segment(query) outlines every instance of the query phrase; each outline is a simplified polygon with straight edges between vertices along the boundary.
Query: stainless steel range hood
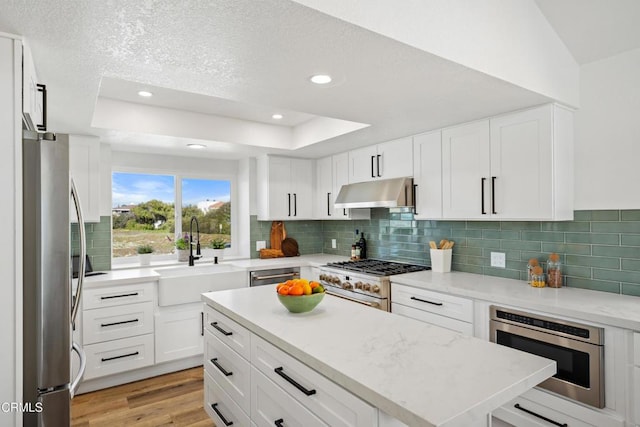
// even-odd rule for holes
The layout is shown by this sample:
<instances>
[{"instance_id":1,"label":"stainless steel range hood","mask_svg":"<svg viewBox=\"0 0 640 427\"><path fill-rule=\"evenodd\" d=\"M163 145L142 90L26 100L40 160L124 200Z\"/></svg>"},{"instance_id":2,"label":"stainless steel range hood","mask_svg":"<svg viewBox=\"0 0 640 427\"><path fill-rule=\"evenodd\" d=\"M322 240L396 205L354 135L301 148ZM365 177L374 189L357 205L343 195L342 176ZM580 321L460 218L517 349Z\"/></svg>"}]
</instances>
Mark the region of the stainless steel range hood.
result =
<instances>
[{"instance_id":1,"label":"stainless steel range hood","mask_svg":"<svg viewBox=\"0 0 640 427\"><path fill-rule=\"evenodd\" d=\"M396 207L413 206L413 179L408 177L383 180L378 180L366 182L343 185L340 190L335 202L335 208L362 208L385 207Z\"/></svg>"}]
</instances>

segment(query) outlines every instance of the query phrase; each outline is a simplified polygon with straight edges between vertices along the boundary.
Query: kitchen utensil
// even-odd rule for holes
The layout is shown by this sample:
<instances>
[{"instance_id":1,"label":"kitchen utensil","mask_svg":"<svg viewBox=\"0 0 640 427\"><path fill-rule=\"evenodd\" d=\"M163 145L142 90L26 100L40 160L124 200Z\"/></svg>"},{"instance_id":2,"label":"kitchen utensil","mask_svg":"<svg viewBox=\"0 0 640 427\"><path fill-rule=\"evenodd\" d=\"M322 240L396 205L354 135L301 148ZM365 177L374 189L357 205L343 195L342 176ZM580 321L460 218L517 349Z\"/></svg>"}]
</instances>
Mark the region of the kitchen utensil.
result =
<instances>
[{"instance_id":1,"label":"kitchen utensil","mask_svg":"<svg viewBox=\"0 0 640 427\"><path fill-rule=\"evenodd\" d=\"M284 256L289 257L296 256L300 255L297 241L293 238L287 237L282 242L282 251L284 254Z\"/></svg>"},{"instance_id":2,"label":"kitchen utensil","mask_svg":"<svg viewBox=\"0 0 640 427\"><path fill-rule=\"evenodd\" d=\"M270 237L270 248L273 249L280 250L282 247L282 242L286 237L286 232L284 224L282 221L273 221L271 226Z\"/></svg>"},{"instance_id":3,"label":"kitchen utensil","mask_svg":"<svg viewBox=\"0 0 640 427\"><path fill-rule=\"evenodd\" d=\"M429 244L430 248L433 249L437 249L437 245L436 245L435 241L430 241Z\"/></svg>"},{"instance_id":4,"label":"kitchen utensil","mask_svg":"<svg viewBox=\"0 0 640 427\"><path fill-rule=\"evenodd\" d=\"M284 257L284 253L279 249L261 249L260 251L260 255L259 255L261 259L273 258Z\"/></svg>"}]
</instances>

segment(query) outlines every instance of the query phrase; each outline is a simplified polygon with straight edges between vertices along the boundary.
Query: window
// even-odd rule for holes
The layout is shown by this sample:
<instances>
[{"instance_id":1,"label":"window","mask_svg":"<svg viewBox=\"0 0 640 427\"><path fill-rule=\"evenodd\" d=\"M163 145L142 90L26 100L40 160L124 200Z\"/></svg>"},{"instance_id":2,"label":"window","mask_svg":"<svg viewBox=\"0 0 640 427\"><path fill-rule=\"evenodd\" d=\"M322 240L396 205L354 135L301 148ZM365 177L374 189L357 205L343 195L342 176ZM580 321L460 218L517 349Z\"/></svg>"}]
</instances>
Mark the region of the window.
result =
<instances>
[{"instance_id":1,"label":"window","mask_svg":"<svg viewBox=\"0 0 640 427\"><path fill-rule=\"evenodd\" d=\"M154 250L154 255L167 255L175 252L175 239L190 231L191 218L195 217L199 226L201 248L208 248L213 239L224 240L226 247L230 247L232 239L231 182L227 180L218 180L155 174L112 172L112 258L119 258L137 256L137 247L143 245L150 245ZM195 225L194 221L193 230L195 239Z\"/></svg>"}]
</instances>

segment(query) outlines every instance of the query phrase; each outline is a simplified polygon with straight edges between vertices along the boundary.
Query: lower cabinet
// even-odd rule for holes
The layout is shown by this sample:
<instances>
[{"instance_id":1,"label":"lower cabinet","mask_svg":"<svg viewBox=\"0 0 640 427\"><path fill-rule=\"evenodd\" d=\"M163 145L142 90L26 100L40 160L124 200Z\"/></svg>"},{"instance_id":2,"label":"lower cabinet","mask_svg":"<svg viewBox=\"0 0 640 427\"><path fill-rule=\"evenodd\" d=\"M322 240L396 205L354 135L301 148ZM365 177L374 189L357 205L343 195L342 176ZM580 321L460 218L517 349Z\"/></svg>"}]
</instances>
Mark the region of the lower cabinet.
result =
<instances>
[{"instance_id":1,"label":"lower cabinet","mask_svg":"<svg viewBox=\"0 0 640 427\"><path fill-rule=\"evenodd\" d=\"M468 299L409 286L392 283L391 290L391 312L412 318L470 336L474 335L473 320L473 301Z\"/></svg>"},{"instance_id":2,"label":"lower cabinet","mask_svg":"<svg viewBox=\"0 0 640 427\"><path fill-rule=\"evenodd\" d=\"M205 318L209 324L205 325L205 409L217 425L264 426L340 426L378 427L378 409L368 404L309 367L220 313L205 305ZM249 348L245 346L248 337Z\"/></svg>"},{"instance_id":3,"label":"lower cabinet","mask_svg":"<svg viewBox=\"0 0 640 427\"><path fill-rule=\"evenodd\" d=\"M84 346L87 361L86 370L84 376L86 380L149 366L154 364L153 334L146 334L146 335L124 338L116 340L87 345Z\"/></svg>"},{"instance_id":4,"label":"lower cabinet","mask_svg":"<svg viewBox=\"0 0 640 427\"><path fill-rule=\"evenodd\" d=\"M166 362L191 356L198 355L203 353L203 340L204 330L202 304L196 303L175 306L163 307L157 307L155 315L155 334L156 340L155 345L156 363Z\"/></svg>"}]
</instances>

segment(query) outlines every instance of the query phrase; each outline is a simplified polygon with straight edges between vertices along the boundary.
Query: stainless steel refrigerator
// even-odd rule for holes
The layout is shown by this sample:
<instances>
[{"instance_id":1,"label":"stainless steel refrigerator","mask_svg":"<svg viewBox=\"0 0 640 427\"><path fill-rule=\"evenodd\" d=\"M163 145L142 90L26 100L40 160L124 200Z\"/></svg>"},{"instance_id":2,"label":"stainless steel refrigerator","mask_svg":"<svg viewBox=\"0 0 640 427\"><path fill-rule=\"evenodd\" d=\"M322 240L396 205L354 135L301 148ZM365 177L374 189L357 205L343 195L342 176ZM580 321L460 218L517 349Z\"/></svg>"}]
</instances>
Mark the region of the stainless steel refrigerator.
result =
<instances>
[{"instance_id":1,"label":"stainless steel refrigerator","mask_svg":"<svg viewBox=\"0 0 640 427\"><path fill-rule=\"evenodd\" d=\"M48 427L69 426L71 400L84 371L84 354L81 348L72 341L72 326L78 309L82 287L82 273L78 280L76 293L72 295L70 240L70 197L72 209L76 210L80 240L80 262L79 271L83 273L86 250L81 208L69 170L69 144L68 135L34 132L24 130L23 138L23 403L29 404L23 419L25 427L38 426ZM77 352L80 360L80 367L77 374L71 372L71 351Z\"/></svg>"}]
</instances>

